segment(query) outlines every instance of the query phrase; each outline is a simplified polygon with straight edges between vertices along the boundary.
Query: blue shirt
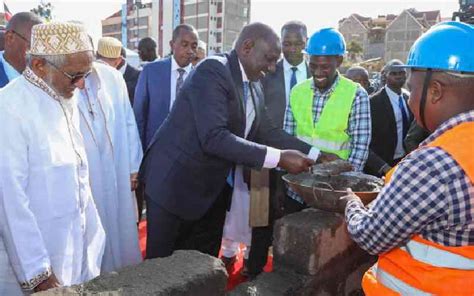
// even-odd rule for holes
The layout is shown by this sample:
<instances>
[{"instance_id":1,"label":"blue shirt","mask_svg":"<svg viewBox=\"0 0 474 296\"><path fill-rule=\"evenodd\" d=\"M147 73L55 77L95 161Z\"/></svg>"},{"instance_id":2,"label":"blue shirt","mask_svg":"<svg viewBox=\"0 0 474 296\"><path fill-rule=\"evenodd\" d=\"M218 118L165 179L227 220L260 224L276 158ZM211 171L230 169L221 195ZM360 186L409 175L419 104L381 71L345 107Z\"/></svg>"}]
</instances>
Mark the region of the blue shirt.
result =
<instances>
[{"instance_id":1,"label":"blue shirt","mask_svg":"<svg viewBox=\"0 0 474 296\"><path fill-rule=\"evenodd\" d=\"M20 76L21 74L12 66L4 59L4 52L2 51L0 55L0 59L3 65L4 69L9 81L11 81L16 78Z\"/></svg>"}]
</instances>

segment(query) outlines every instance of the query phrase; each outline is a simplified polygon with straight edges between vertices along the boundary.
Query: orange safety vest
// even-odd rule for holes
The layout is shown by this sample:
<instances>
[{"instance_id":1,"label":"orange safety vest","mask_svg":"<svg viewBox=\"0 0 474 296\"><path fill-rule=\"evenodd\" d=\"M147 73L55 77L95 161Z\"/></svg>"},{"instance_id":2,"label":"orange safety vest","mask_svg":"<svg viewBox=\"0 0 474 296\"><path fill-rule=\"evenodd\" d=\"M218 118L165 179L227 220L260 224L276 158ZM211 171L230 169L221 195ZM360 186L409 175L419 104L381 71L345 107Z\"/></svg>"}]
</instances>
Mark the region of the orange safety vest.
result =
<instances>
[{"instance_id":1,"label":"orange safety vest","mask_svg":"<svg viewBox=\"0 0 474 296\"><path fill-rule=\"evenodd\" d=\"M389 295L474 295L474 246L448 247L424 239L416 234L406 245L395 248L379 256L378 262L363 276L362 285L365 295ZM450 155L464 171L472 183L474 183L474 159L473 155L474 131L474 122L467 122L459 125L447 131L426 146L431 147L439 147ZM396 168L395 166L386 176L386 183L390 182L391 177Z\"/></svg>"}]
</instances>

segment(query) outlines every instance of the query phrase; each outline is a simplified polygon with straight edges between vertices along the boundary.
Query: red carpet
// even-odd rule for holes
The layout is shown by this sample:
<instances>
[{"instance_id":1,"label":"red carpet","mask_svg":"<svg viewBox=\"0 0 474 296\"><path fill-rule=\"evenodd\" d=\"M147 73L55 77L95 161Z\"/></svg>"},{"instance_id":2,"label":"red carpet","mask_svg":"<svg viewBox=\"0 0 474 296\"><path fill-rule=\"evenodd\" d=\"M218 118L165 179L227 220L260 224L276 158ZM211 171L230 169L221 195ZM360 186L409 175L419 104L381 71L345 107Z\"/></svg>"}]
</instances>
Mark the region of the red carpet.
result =
<instances>
[{"instance_id":1,"label":"red carpet","mask_svg":"<svg viewBox=\"0 0 474 296\"><path fill-rule=\"evenodd\" d=\"M228 270L229 277L226 289L228 291L233 289L237 285L247 280L245 277L241 276L240 272L243 266L243 253L239 252L237 261L232 268ZM139 227L139 239L141 252L143 257L145 256L146 240L146 220L140 222ZM269 256L267 264L264 269L265 272L272 272L272 258L273 257Z\"/></svg>"}]
</instances>

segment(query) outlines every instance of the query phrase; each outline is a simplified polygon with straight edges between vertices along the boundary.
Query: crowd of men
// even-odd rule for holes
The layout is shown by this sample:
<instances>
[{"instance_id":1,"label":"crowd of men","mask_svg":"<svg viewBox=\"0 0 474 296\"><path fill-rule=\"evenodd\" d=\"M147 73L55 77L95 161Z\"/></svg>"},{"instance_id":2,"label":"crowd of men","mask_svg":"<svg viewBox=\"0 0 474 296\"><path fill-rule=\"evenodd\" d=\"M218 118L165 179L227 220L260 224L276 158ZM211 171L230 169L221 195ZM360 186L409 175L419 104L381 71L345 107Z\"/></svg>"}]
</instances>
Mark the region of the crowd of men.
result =
<instances>
[{"instance_id":1,"label":"crowd of men","mask_svg":"<svg viewBox=\"0 0 474 296\"><path fill-rule=\"evenodd\" d=\"M283 174L307 172L313 164L342 159L350 162L354 170L386 178L386 185L373 204L367 207L351 191L339 201L352 239L369 253L379 255L379 262L365 274L362 285L367 295L417 294L473 294L472 271L474 264L474 161L472 155L474 139L474 100L470 97L474 89L474 28L456 21L436 25L414 43L406 64L398 60L389 61L382 70L382 87L371 85L367 70L357 65L340 74L346 50L345 38L335 28L321 28L308 37L306 25L296 20L285 23L279 36L267 25L253 22L242 29L229 53L206 57L206 46L192 25L182 24L174 28L168 57L158 58L154 39L146 37L139 42L140 70L128 64L121 42L108 36L100 39L96 50L83 26L73 23L45 23L34 14L25 12L14 15L5 28L5 48L0 57L0 210L0 295L16 295L82 283L96 276L141 262L137 226L146 200L147 239L146 259L169 256L177 249L194 249L217 257L222 249L222 260L228 269L235 263L241 243L246 246L243 274L251 279L263 271L272 241L274 220L307 207L302 198L283 184ZM251 189L262 178L268 179L270 211L263 224L253 224L250 218Z\"/></svg>"}]
</instances>

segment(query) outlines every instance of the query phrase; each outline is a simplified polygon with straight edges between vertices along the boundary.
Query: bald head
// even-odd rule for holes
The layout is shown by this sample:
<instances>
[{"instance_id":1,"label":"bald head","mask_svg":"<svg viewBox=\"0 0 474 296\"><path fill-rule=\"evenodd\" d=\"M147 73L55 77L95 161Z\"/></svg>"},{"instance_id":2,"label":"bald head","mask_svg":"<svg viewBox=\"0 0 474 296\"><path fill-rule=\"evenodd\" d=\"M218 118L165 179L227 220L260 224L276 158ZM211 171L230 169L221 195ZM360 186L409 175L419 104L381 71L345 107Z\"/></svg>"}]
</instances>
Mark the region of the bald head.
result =
<instances>
[{"instance_id":1,"label":"bald head","mask_svg":"<svg viewBox=\"0 0 474 296\"><path fill-rule=\"evenodd\" d=\"M256 22L245 26L240 33L235 44L235 49L238 50L243 44L247 40L252 40L253 42L262 41L269 43L274 43L275 41L279 41L279 37L272 29L272 28L265 24Z\"/></svg>"},{"instance_id":2,"label":"bald head","mask_svg":"<svg viewBox=\"0 0 474 296\"><path fill-rule=\"evenodd\" d=\"M5 36L5 42L4 57L8 62L11 65L20 73L22 73L26 66L26 51L30 49L31 33L31 28L35 25L43 22L41 18L30 12L21 12L14 15L7 24Z\"/></svg>"},{"instance_id":3,"label":"bald head","mask_svg":"<svg viewBox=\"0 0 474 296\"><path fill-rule=\"evenodd\" d=\"M260 23L253 23L244 27L236 40L234 48L239 60L242 65L249 80L256 81L264 77L269 72L274 72L276 68L276 63L280 56L281 52L281 46L279 38L275 32L267 25Z\"/></svg>"},{"instance_id":4,"label":"bald head","mask_svg":"<svg viewBox=\"0 0 474 296\"><path fill-rule=\"evenodd\" d=\"M31 27L35 25L43 22L43 21L40 17L33 13L29 12L20 12L12 16L6 27L6 30L13 30L19 33L26 33L25 30L29 30L31 33Z\"/></svg>"},{"instance_id":5,"label":"bald head","mask_svg":"<svg viewBox=\"0 0 474 296\"><path fill-rule=\"evenodd\" d=\"M370 86L369 77L368 71L364 68L359 66L353 66L346 71L345 77L353 81L358 83L367 91L368 91Z\"/></svg>"}]
</instances>

